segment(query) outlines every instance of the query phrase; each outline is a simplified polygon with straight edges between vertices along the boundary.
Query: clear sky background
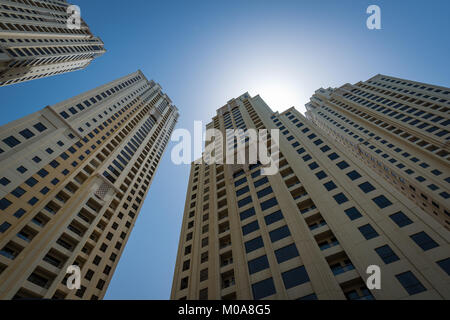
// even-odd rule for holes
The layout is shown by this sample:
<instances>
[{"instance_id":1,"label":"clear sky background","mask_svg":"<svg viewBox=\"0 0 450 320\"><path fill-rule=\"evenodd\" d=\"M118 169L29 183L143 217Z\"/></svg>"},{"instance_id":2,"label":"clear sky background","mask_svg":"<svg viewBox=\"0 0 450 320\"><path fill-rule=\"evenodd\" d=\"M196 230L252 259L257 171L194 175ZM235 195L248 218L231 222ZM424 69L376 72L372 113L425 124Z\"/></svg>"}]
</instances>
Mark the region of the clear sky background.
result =
<instances>
[{"instance_id":1,"label":"clear sky background","mask_svg":"<svg viewBox=\"0 0 450 320\"><path fill-rule=\"evenodd\" d=\"M192 131L194 120L209 122L217 109L229 100L247 91L252 95L260 94L273 110L281 111L295 105L302 113L311 95L320 87L335 87L368 79L378 73L450 87L450 0L409 1L321 0L239 0L180 1L128 0L71 0L81 7L83 17L91 28L92 32L104 41L107 53L96 60L85 70L11 86L0 88L0 125L4 124L140 69L148 78L158 81L180 110L181 116L177 128L185 128ZM170 152L175 143L171 143L167 149L108 290L105 299L169 299L189 173L189 165L176 166L171 163ZM366 8L372 4L380 5L382 15L382 30L368 30Z\"/></svg>"}]
</instances>

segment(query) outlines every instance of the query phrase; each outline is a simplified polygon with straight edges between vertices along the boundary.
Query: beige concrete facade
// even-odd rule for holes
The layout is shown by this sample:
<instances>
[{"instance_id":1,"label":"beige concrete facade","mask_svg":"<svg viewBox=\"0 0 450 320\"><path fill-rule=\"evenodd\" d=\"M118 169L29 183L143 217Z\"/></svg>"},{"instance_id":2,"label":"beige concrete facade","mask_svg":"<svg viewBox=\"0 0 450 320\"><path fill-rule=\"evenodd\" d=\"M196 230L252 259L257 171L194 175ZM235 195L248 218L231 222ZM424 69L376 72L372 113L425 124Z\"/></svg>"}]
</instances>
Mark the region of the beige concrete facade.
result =
<instances>
[{"instance_id":1,"label":"beige concrete facade","mask_svg":"<svg viewBox=\"0 0 450 320\"><path fill-rule=\"evenodd\" d=\"M318 89L307 106L307 116L332 138L347 147L350 151L418 205L423 210L427 212L450 230L450 130L450 88L443 87L382 75L378 75L366 81L353 85L347 84L337 89Z\"/></svg>"},{"instance_id":2,"label":"beige concrete facade","mask_svg":"<svg viewBox=\"0 0 450 320\"><path fill-rule=\"evenodd\" d=\"M37 298L72 299L102 299L124 249L178 117L177 109L158 84L145 78L140 70L107 84L3 126L0 131L0 299ZM81 270L81 289L69 290L66 285L67 266L78 265Z\"/></svg>"},{"instance_id":3,"label":"beige concrete facade","mask_svg":"<svg viewBox=\"0 0 450 320\"><path fill-rule=\"evenodd\" d=\"M337 143L320 128L293 108L281 113L273 112L259 96L251 97L246 94L231 100L219 110L207 128L215 128L225 133L226 129L239 128L280 129L279 156L279 173L265 177L260 174L261 165L255 164L233 165L192 163L172 287L171 299L240 299L450 299L450 232L439 222L373 170L360 158L353 155L344 145ZM366 272L370 265L379 265L381 272L381 289L367 289L366 282L369 276Z\"/></svg>"},{"instance_id":4,"label":"beige concrete facade","mask_svg":"<svg viewBox=\"0 0 450 320\"><path fill-rule=\"evenodd\" d=\"M70 4L63 0L34 0L18 1L0 0L0 86L4 86L82 69L88 66L93 59L102 55L106 52L102 40L91 33L87 24L81 18L81 29L68 29L67 24L69 16L67 9Z\"/></svg>"}]
</instances>

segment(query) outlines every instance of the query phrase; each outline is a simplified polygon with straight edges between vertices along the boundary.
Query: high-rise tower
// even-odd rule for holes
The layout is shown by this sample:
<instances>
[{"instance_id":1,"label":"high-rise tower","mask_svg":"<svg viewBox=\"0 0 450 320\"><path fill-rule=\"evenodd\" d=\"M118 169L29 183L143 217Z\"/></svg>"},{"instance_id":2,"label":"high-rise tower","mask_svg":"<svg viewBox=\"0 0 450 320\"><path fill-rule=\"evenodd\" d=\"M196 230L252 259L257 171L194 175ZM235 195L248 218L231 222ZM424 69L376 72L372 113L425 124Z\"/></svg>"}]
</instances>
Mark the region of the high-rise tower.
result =
<instances>
[{"instance_id":1,"label":"high-rise tower","mask_svg":"<svg viewBox=\"0 0 450 320\"><path fill-rule=\"evenodd\" d=\"M318 89L307 106L307 116L334 140L343 145L356 156L413 201L423 210L427 212L450 230L450 130L450 88L443 87L381 75L377 75L367 81L358 83L354 85L348 84L336 89Z\"/></svg>"},{"instance_id":2,"label":"high-rise tower","mask_svg":"<svg viewBox=\"0 0 450 320\"><path fill-rule=\"evenodd\" d=\"M5 125L0 128L0 299L33 298L102 299L133 227L178 117L177 109L158 84L149 80L139 71ZM78 265L81 270L81 289L69 290L66 285L67 266Z\"/></svg>"},{"instance_id":3,"label":"high-rise tower","mask_svg":"<svg viewBox=\"0 0 450 320\"><path fill-rule=\"evenodd\" d=\"M246 93L218 110L217 115L207 127L218 129L225 135L225 130L238 128L279 129L279 173L263 177L260 164L192 164L171 294L171 299L421 299L450 299L450 232L412 201L340 144L330 138L318 127L293 108L281 113L273 112L259 96L251 97ZM381 289L367 289L368 266L379 266L381 273Z\"/></svg>"},{"instance_id":4,"label":"high-rise tower","mask_svg":"<svg viewBox=\"0 0 450 320\"><path fill-rule=\"evenodd\" d=\"M0 7L0 86L4 86L82 69L89 65L92 60L105 53L104 45L102 41L91 33L87 24L81 19L80 29L69 29L68 22L70 15L67 11L69 4L64 0L27 0L25 1L2 1Z\"/></svg>"}]
</instances>

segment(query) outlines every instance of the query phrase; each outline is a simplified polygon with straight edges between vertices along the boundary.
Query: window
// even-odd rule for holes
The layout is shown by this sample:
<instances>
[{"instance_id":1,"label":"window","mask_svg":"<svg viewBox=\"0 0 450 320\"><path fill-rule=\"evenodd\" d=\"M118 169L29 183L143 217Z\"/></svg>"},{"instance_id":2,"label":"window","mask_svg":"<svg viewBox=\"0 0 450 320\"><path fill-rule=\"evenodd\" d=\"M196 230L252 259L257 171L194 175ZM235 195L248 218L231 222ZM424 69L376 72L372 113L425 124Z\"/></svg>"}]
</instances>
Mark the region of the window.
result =
<instances>
[{"instance_id":1,"label":"window","mask_svg":"<svg viewBox=\"0 0 450 320\"><path fill-rule=\"evenodd\" d=\"M259 229L259 226L257 221L254 221L242 227L242 231L244 236Z\"/></svg>"},{"instance_id":2,"label":"window","mask_svg":"<svg viewBox=\"0 0 450 320\"><path fill-rule=\"evenodd\" d=\"M439 246L435 241L424 232L423 231L416 234L410 236L413 241L420 247L425 251L426 251Z\"/></svg>"},{"instance_id":3,"label":"window","mask_svg":"<svg viewBox=\"0 0 450 320\"><path fill-rule=\"evenodd\" d=\"M295 244L292 244L285 247L275 250L275 255L278 263L282 263L283 262L291 259L295 257L299 256L299 254Z\"/></svg>"},{"instance_id":4,"label":"window","mask_svg":"<svg viewBox=\"0 0 450 320\"><path fill-rule=\"evenodd\" d=\"M249 187L247 186L245 187L240 189L236 191L236 196L239 197L239 196L248 192L249 192Z\"/></svg>"},{"instance_id":5,"label":"window","mask_svg":"<svg viewBox=\"0 0 450 320\"><path fill-rule=\"evenodd\" d=\"M351 207L351 208L345 210L345 212L349 218L351 220L355 220L363 216L361 214L355 207Z\"/></svg>"},{"instance_id":6,"label":"window","mask_svg":"<svg viewBox=\"0 0 450 320\"><path fill-rule=\"evenodd\" d=\"M301 266L282 273L282 276L284 284L287 290L288 289L300 285L309 281L309 277L304 266Z\"/></svg>"},{"instance_id":7,"label":"window","mask_svg":"<svg viewBox=\"0 0 450 320\"><path fill-rule=\"evenodd\" d=\"M46 126L39 122L40 123L35 124L34 127L34 128L40 132L42 132L46 130L47 128Z\"/></svg>"},{"instance_id":8,"label":"window","mask_svg":"<svg viewBox=\"0 0 450 320\"><path fill-rule=\"evenodd\" d=\"M247 180L245 177L237 181L235 181L235 187L236 187L248 181Z\"/></svg>"},{"instance_id":9,"label":"window","mask_svg":"<svg viewBox=\"0 0 450 320\"><path fill-rule=\"evenodd\" d=\"M315 162L312 163L308 165L311 170L314 170L320 166Z\"/></svg>"},{"instance_id":10,"label":"window","mask_svg":"<svg viewBox=\"0 0 450 320\"><path fill-rule=\"evenodd\" d=\"M333 190L337 188L336 184L332 181L330 181L326 183L325 182L324 187L329 191Z\"/></svg>"},{"instance_id":11,"label":"window","mask_svg":"<svg viewBox=\"0 0 450 320\"><path fill-rule=\"evenodd\" d=\"M347 176L352 180L355 180L361 177L361 175L355 170L352 171L348 173L347 172Z\"/></svg>"},{"instance_id":12,"label":"window","mask_svg":"<svg viewBox=\"0 0 450 320\"><path fill-rule=\"evenodd\" d=\"M316 173L316 175L319 180L323 179L327 177L327 174L323 171L319 171L321 172Z\"/></svg>"},{"instance_id":13,"label":"window","mask_svg":"<svg viewBox=\"0 0 450 320\"><path fill-rule=\"evenodd\" d=\"M375 249L375 250L385 264L389 264L398 260L400 259L398 257L394 252L388 245L384 245L384 246Z\"/></svg>"},{"instance_id":14,"label":"window","mask_svg":"<svg viewBox=\"0 0 450 320\"><path fill-rule=\"evenodd\" d=\"M450 258L449 258L442 260L437 262L437 263L450 277Z\"/></svg>"},{"instance_id":15,"label":"window","mask_svg":"<svg viewBox=\"0 0 450 320\"><path fill-rule=\"evenodd\" d=\"M42 170L38 171L38 175L42 177L43 178L48 175L48 171L44 169L40 169Z\"/></svg>"},{"instance_id":16,"label":"window","mask_svg":"<svg viewBox=\"0 0 450 320\"><path fill-rule=\"evenodd\" d=\"M266 255L264 255L260 257L249 261L248 264L249 274L253 274L266 269L269 268L269 263Z\"/></svg>"},{"instance_id":17,"label":"window","mask_svg":"<svg viewBox=\"0 0 450 320\"><path fill-rule=\"evenodd\" d=\"M3 139L3 142L8 145L8 146L12 148L21 143L19 142L21 141L17 140L14 136L10 136L7 138Z\"/></svg>"},{"instance_id":18,"label":"window","mask_svg":"<svg viewBox=\"0 0 450 320\"><path fill-rule=\"evenodd\" d=\"M255 210L252 206L252 208L250 208L240 213L240 219L243 220L244 220L254 215L255 215Z\"/></svg>"},{"instance_id":19,"label":"window","mask_svg":"<svg viewBox=\"0 0 450 320\"><path fill-rule=\"evenodd\" d=\"M28 129L24 129L26 130L23 130L19 132L24 138L29 139L36 135L31 131Z\"/></svg>"},{"instance_id":20,"label":"window","mask_svg":"<svg viewBox=\"0 0 450 320\"><path fill-rule=\"evenodd\" d=\"M401 284L410 295L412 295L417 294L421 292L426 291L426 289L419 281L414 275L411 271L408 271L398 275L396 275L396 277Z\"/></svg>"},{"instance_id":21,"label":"window","mask_svg":"<svg viewBox=\"0 0 450 320\"><path fill-rule=\"evenodd\" d=\"M378 206L381 210L382 209L391 205L393 204L383 195L381 195L377 197L372 199Z\"/></svg>"},{"instance_id":22,"label":"window","mask_svg":"<svg viewBox=\"0 0 450 320\"><path fill-rule=\"evenodd\" d=\"M28 170L23 166L21 166L17 168L17 172L18 171L23 174L24 173Z\"/></svg>"},{"instance_id":23,"label":"window","mask_svg":"<svg viewBox=\"0 0 450 320\"><path fill-rule=\"evenodd\" d=\"M5 177L4 177L0 179L0 184L4 186L8 185L10 182L10 180Z\"/></svg>"},{"instance_id":24,"label":"window","mask_svg":"<svg viewBox=\"0 0 450 320\"><path fill-rule=\"evenodd\" d=\"M203 288L205 289L201 289L199 292L199 300L207 300L208 298L208 288Z\"/></svg>"},{"instance_id":25,"label":"window","mask_svg":"<svg viewBox=\"0 0 450 320\"><path fill-rule=\"evenodd\" d=\"M24 194L25 194L26 191L20 187L18 187L11 192L15 197L19 198Z\"/></svg>"},{"instance_id":26,"label":"window","mask_svg":"<svg viewBox=\"0 0 450 320\"><path fill-rule=\"evenodd\" d=\"M333 196L335 200L338 204L340 204L344 203L348 201L348 198L342 193L340 193L338 194L334 196Z\"/></svg>"},{"instance_id":27,"label":"window","mask_svg":"<svg viewBox=\"0 0 450 320\"><path fill-rule=\"evenodd\" d=\"M390 218L400 227L403 227L412 223L414 223L402 212L400 211L391 215L390 214Z\"/></svg>"},{"instance_id":28,"label":"window","mask_svg":"<svg viewBox=\"0 0 450 320\"><path fill-rule=\"evenodd\" d=\"M258 249L264 246L264 244L261 236L260 236L256 238L245 242L246 253L248 253Z\"/></svg>"},{"instance_id":29,"label":"window","mask_svg":"<svg viewBox=\"0 0 450 320\"><path fill-rule=\"evenodd\" d=\"M255 189L256 188L257 188L262 185L268 182L268 178L266 177L263 178L259 180L254 182Z\"/></svg>"},{"instance_id":30,"label":"window","mask_svg":"<svg viewBox=\"0 0 450 320\"><path fill-rule=\"evenodd\" d=\"M263 211L268 209L278 204L277 200L275 199L277 198L272 198L270 199L265 201L260 204Z\"/></svg>"},{"instance_id":31,"label":"window","mask_svg":"<svg viewBox=\"0 0 450 320\"><path fill-rule=\"evenodd\" d=\"M271 187L270 186L257 192L258 199L259 198L261 198L267 195L272 193L273 191Z\"/></svg>"},{"instance_id":32,"label":"window","mask_svg":"<svg viewBox=\"0 0 450 320\"><path fill-rule=\"evenodd\" d=\"M374 188L373 185L368 182L365 182L361 184L360 183L359 187L364 193L368 193L374 190L375 190L375 186Z\"/></svg>"},{"instance_id":33,"label":"window","mask_svg":"<svg viewBox=\"0 0 450 320\"><path fill-rule=\"evenodd\" d=\"M275 242L284 238L291 235L288 227L286 224L285 226L281 227L270 232L269 233L270 238L272 242Z\"/></svg>"},{"instance_id":34,"label":"window","mask_svg":"<svg viewBox=\"0 0 450 320\"><path fill-rule=\"evenodd\" d=\"M334 152L328 156L330 160L334 160L339 158L339 156L335 153Z\"/></svg>"},{"instance_id":35,"label":"window","mask_svg":"<svg viewBox=\"0 0 450 320\"><path fill-rule=\"evenodd\" d=\"M12 204L8 199L4 198L3 197L0 201L0 208L1 210L5 210L7 208Z\"/></svg>"},{"instance_id":36,"label":"window","mask_svg":"<svg viewBox=\"0 0 450 320\"><path fill-rule=\"evenodd\" d=\"M238 204L239 208L240 208L252 202L252 200L251 196L249 196L243 199L238 201Z\"/></svg>"},{"instance_id":37,"label":"window","mask_svg":"<svg viewBox=\"0 0 450 320\"><path fill-rule=\"evenodd\" d=\"M349 165L346 161L342 161L336 164L336 165L342 170L350 166Z\"/></svg>"},{"instance_id":38,"label":"window","mask_svg":"<svg viewBox=\"0 0 450 320\"><path fill-rule=\"evenodd\" d=\"M207 268L200 271L200 282L204 281L208 279L208 270Z\"/></svg>"},{"instance_id":39,"label":"window","mask_svg":"<svg viewBox=\"0 0 450 320\"><path fill-rule=\"evenodd\" d=\"M274 283L272 278L269 278L262 281L252 284L252 290L254 299L257 300L270 296L276 293Z\"/></svg>"},{"instance_id":40,"label":"window","mask_svg":"<svg viewBox=\"0 0 450 320\"><path fill-rule=\"evenodd\" d=\"M276 222L281 220L283 217L282 212L279 210L271 214L264 217L266 225L269 225Z\"/></svg>"},{"instance_id":41,"label":"window","mask_svg":"<svg viewBox=\"0 0 450 320\"><path fill-rule=\"evenodd\" d=\"M361 233L366 239L366 240L370 240L371 239L379 236L379 235L376 231L370 224L367 224L358 228Z\"/></svg>"},{"instance_id":42,"label":"window","mask_svg":"<svg viewBox=\"0 0 450 320\"><path fill-rule=\"evenodd\" d=\"M11 225L10 223L6 222L5 222L1 224L0 227L0 233L4 233Z\"/></svg>"},{"instance_id":43,"label":"window","mask_svg":"<svg viewBox=\"0 0 450 320\"><path fill-rule=\"evenodd\" d=\"M180 290L186 289L188 286L188 277L186 277L182 279L181 282L180 286Z\"/></svg>"}]
</instances>

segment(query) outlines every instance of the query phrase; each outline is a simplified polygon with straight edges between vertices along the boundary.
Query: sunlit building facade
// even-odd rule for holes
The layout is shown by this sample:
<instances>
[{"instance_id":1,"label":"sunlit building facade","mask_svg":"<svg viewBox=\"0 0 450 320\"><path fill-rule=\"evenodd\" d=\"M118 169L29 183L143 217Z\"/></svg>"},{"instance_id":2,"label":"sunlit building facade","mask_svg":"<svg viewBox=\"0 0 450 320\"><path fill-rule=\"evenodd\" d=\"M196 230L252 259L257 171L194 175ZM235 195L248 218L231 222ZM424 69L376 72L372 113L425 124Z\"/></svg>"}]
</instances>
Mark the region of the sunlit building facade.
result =
<instances>
[{"instance_id":1,"label":"sunlit building facade","mask_svg":"<svg viewBox=\"0 0 450 320\"><path fill-rule=\"evenodd\" d=\"M336 142L293 107L282 113L273 112L259 96L251 97L245 94L221 107L207 128L215 128L226 134L225 130L238 128L279 129L279 173L268 176L261 175L261 164L209 164L192 162L170 299L182 300L213 299L233 300L252 299L329 299L333 300L356 299L450 299L450 233L443 225L349 151L346 146ZM379 266L381 273L381 289L368 288L368 266Z\"/></svg>"},{"instance_id":2,"label":"sunlit building facade","mask_svg":"<svg viewBox=\"0 0 450 320\"><path fill-rule=\"evenodd\" d=\"M432 85L383 75L378 75L366 81L354 85L348 84L336 89L318 89L307 105L307 116L334 140L343 145L353 154L413 201L421 208L441 223L450 231L450 116L450 88Z\"/></svg>"},{"instance_id":3,"label":"sunlit building facade","mask_svg":"<svg viewBox=\"0 0 450 320\"><path fill-rule=\"evenodd\" d=\"M102 299L104 295L132 230L178 117L177 109L158 84L145 78L140 70L129 75L0 127L0 299L25 299L34 298L57 299ZM69 290L66 281L70 274L66 273L68 266L77 265L81 271L81 288Z\"/></svg>"},{"instance_id":4,"label":"sunlit building facade","mask_svg":"<svg viewBox=\"0 0 450 320\"><path fill-rule=\"evenodd\" d=\"M80 29L70 29L67 25L70 15L66 10L70 4L63 0L26 0L22 1L0 1L0 86L4 86L65 73L82 69L88 66L92 60L104 54L105 50L102 40L91 33L87 24L81 19Z\"/></svg>"}]
</instances>

